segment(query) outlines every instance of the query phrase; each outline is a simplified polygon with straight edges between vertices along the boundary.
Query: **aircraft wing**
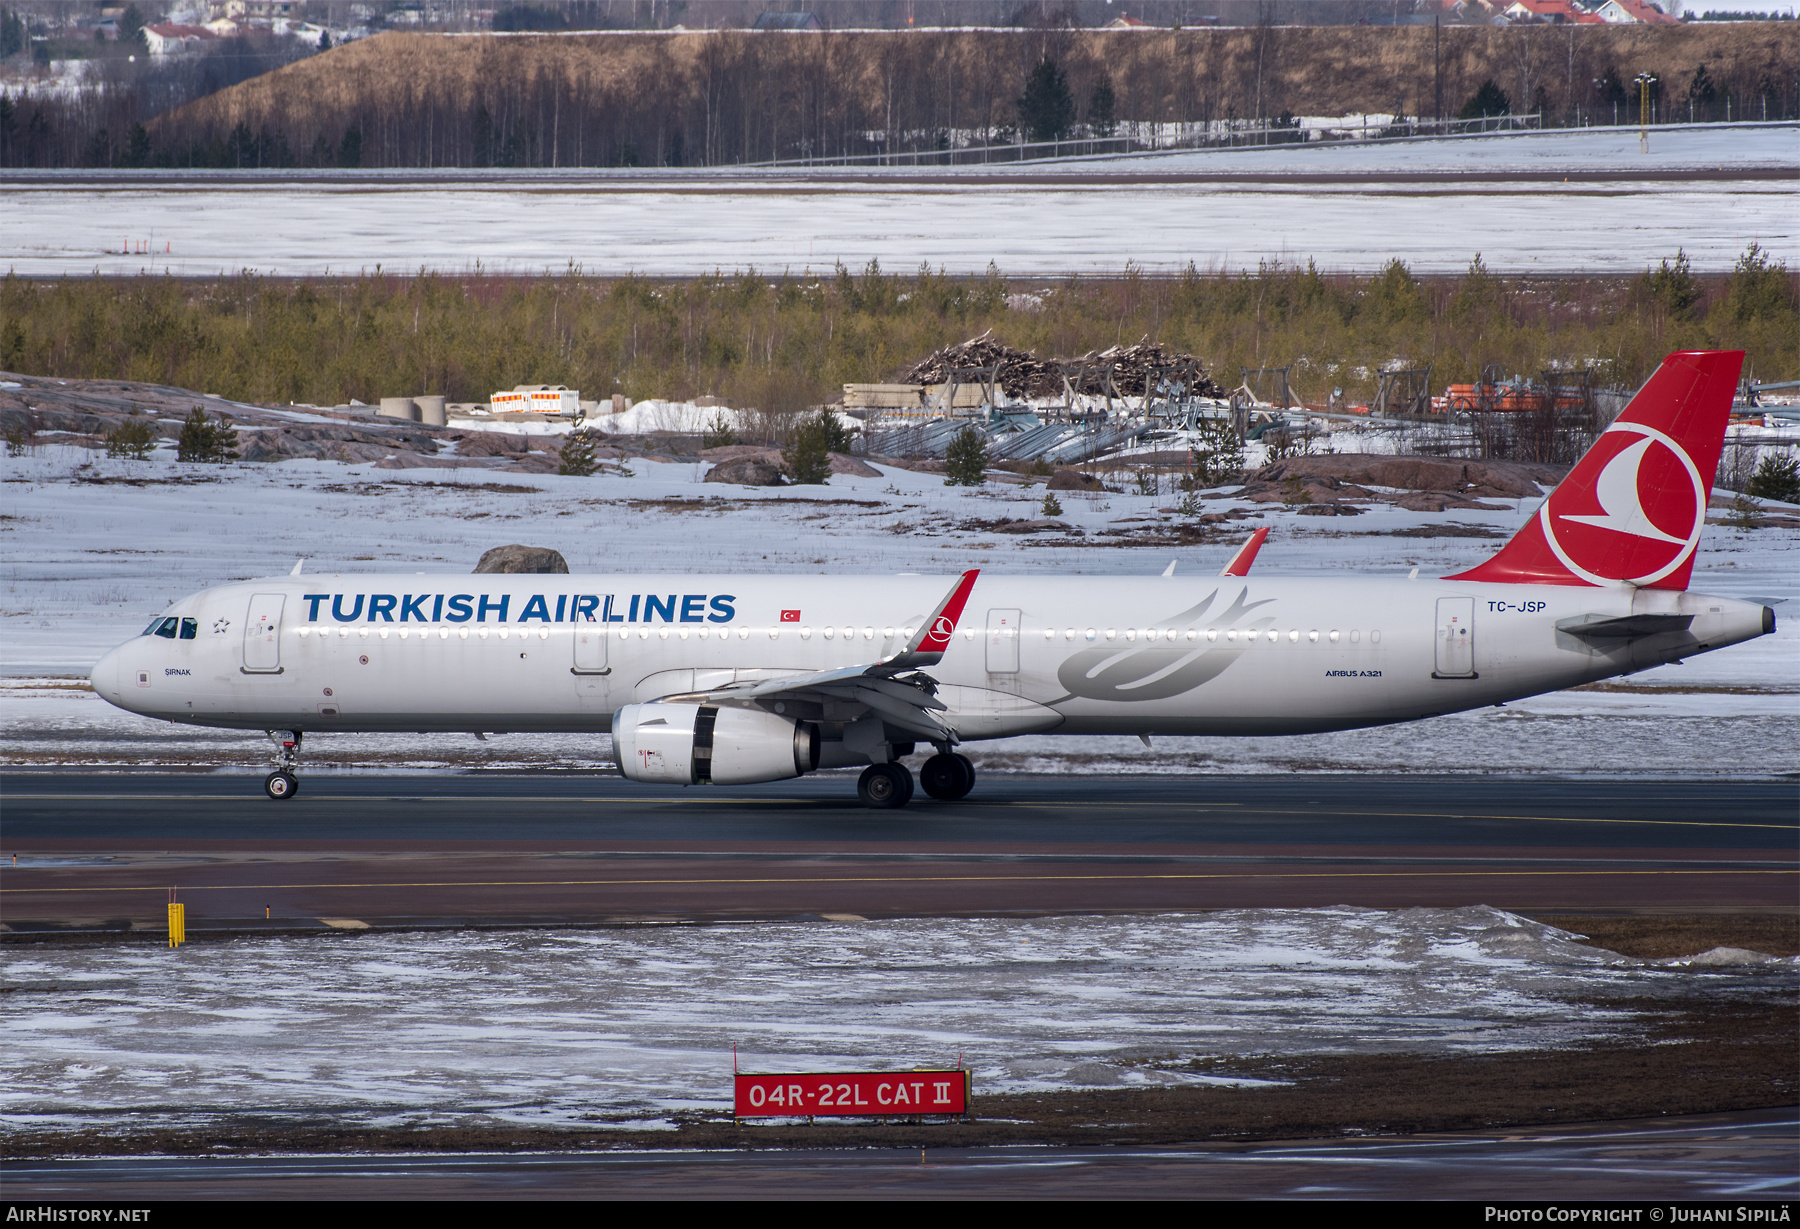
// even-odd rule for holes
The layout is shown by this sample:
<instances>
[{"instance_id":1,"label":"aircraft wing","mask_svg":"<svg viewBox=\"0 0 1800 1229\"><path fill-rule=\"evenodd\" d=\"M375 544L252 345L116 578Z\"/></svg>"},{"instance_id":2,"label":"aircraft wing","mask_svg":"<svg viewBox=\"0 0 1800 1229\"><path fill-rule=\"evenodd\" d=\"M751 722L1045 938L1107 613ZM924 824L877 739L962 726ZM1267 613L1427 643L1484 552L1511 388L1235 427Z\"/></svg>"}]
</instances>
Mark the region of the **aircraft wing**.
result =
<instances>
[{"instance_id":1,"label":"aircraft wing","mask_svg":"<svg viewBox=\"0 0 1800 1229\"><path fill-rule=\"evenodd\" d=\"M936 697L937 681L917 668L938 664L947 648L980 570L974 568L966 572L900 651L874 662L830 670L727 685L701 692L658 697L665 701L744 705L780 698L854 705L879 716L885 722L930 741L957 741L954 732L936 715L948 707Z\"/></svg>"}]
</instances>

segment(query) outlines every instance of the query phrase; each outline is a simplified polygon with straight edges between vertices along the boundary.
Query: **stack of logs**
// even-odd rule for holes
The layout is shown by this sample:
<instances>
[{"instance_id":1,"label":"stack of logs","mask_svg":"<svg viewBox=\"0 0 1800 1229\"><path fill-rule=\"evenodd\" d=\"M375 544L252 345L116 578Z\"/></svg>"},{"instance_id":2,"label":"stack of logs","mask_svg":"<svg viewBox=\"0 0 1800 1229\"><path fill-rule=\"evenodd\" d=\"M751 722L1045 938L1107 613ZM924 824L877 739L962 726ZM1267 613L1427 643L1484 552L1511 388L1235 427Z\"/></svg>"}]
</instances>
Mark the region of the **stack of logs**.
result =
<instances>
[{"instance_id":1,"label":"stack of logs","mask_svg":"<svg viewBox=\"0 0 1800 1229\"><path fill-rule=\"evenodd\" d=\"M1199 359L1190 355L1168 352L1159 343L1119 346L1069 359L1040 359L1031 352L1010 347L984 334L967 342L939 349L900 375L901 382L934 385L944 384L960 372L959 383L975 383L979 379L969 373L977 369L991 373L998 364L998 383L1008 397L1038 399L1063 396L1065 378L1076 393L1090 395L1144 396L1147 375L1151 369L1175 366L1190 367L1198 377L1187 391L1189 396L1222 397L1225 390L1205 374ZM1109 370L1112 377L1112 389L1105 387Z\"/></svg>"}]
</instances>

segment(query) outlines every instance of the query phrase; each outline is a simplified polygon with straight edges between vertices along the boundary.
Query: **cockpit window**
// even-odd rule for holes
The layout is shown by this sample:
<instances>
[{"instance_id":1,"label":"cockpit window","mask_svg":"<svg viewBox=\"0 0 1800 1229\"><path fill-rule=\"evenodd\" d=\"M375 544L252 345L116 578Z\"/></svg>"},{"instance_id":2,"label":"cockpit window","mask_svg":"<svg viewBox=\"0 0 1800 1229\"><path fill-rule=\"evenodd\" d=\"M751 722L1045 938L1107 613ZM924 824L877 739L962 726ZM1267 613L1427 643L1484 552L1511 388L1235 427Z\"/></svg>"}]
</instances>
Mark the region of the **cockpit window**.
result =
<instances>
[{"instance_id":1,"label":"cockpit window","mask_svg":"<svg viewBox=\"0 0 1800 1229\"><path fill-rule=\"evenodd\" d=\"M197 638L197 620L193 618L181 618L179 638L183 640L193 640Z\"/></svg>"},{"instance_id":2,"label":"cockpit window","mask_svg":"<svg viewBox=\"0 0 1800 1229\"><path fill-rule=\"evenodd\" d=\"M174 617L170 617L159 620L146 630L146 634L153 634L160 637L174 639L177 635L180 620Z\"/></svg>"}]
</instances>

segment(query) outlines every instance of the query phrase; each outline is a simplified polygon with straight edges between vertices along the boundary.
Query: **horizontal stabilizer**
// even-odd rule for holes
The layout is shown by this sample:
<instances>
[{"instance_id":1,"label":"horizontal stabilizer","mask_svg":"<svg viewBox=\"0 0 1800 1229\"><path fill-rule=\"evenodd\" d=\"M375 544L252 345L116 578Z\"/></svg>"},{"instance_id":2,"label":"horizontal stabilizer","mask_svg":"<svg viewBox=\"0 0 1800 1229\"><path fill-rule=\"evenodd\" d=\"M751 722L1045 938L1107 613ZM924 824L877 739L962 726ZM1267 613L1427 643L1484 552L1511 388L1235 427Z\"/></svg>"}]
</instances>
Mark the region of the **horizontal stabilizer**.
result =
<instances>
[{"instance_id":1,"label":"horizontal stabilizer","mask_svg":"<svg viewBox=\"0 0 1800 1229\"><path fill-rule=\"evenodd\" d=\"M1677 614L1645 614L1619 617L1585 615L1559 621L1556 625L1558 631L1589 640L1627 640L1665 633L1686 631L1693 622L1693 616Z\"/></svg>"}]
</instances>

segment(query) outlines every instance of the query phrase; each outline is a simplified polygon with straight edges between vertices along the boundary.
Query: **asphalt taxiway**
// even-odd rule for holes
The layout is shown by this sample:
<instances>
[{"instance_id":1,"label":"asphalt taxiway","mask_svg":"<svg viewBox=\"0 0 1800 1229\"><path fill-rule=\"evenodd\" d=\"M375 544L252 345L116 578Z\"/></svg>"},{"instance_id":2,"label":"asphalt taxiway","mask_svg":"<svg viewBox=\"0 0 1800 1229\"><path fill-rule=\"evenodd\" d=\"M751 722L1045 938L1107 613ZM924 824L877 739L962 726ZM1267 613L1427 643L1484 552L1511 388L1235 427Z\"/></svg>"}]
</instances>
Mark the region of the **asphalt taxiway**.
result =
<instances>
[{"instance_id":1,"label":"asphalt taxiway","mask_svg":"<svg viewBox=\"0 0 1800 1229\"><path fill-rule=\"evenodd\" d=\"M276 804L262 796L257 779L235 776L11 774L0 779L0 917L15 938L38 932L157 930L172 888L186 904L189 933L340 926L524 925L775 919L823 915L944 916L1360 905L1379 908L1487 904L1515 910L1791 910L1800 868L1800 806L1791 780L1637 780L1488 776L986 777L968 799L876 812L857 805L849 776L826 776L753 788L668 790L590 775L307 776L300 797Z\"/></svg>"},{"instance_id":2,"label":"asphalt taxiway","mask_svg":"<svg viewBox=\"0 0 1800 1229\"><path fill-rule=\"evenodd\" d=\"M1192 1199L1196 1198L1730 1201L1746 1205L1793 1198L1800 1183L1795 1164L1796 1115L1789 1109L1577 1126L1371 1139L1200 1145L1180 1148L1060 1147L726 1151L636 1150L533 1153L303 1155L247 1157L132 1157L10 1161L6 1192L11 1200L380 1199L1022 1199Z\"/></svg>"}]
</instances>

